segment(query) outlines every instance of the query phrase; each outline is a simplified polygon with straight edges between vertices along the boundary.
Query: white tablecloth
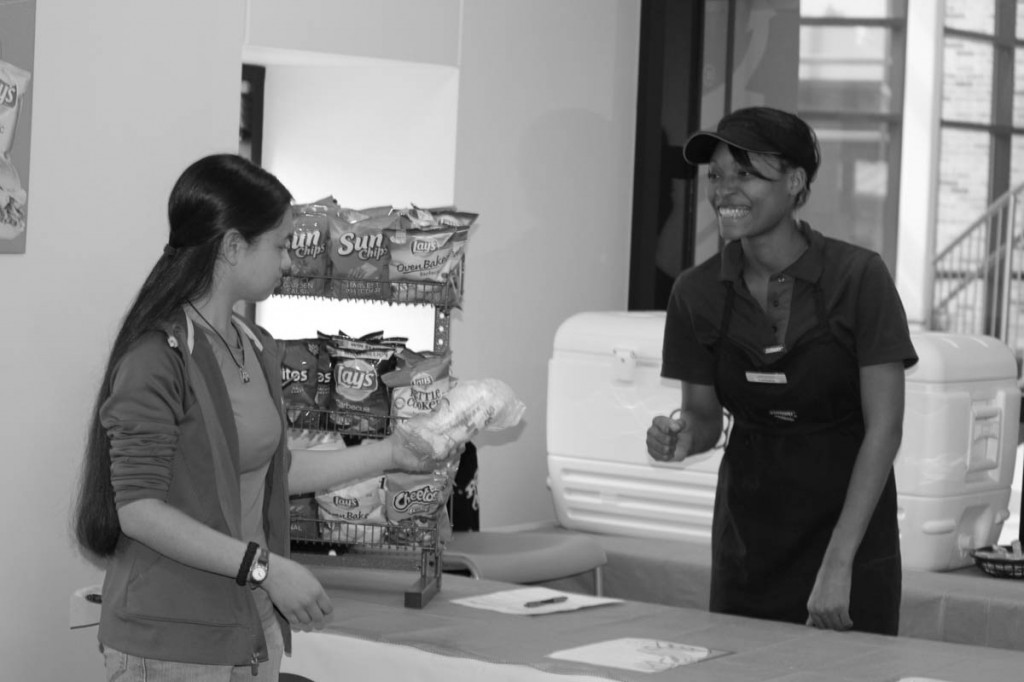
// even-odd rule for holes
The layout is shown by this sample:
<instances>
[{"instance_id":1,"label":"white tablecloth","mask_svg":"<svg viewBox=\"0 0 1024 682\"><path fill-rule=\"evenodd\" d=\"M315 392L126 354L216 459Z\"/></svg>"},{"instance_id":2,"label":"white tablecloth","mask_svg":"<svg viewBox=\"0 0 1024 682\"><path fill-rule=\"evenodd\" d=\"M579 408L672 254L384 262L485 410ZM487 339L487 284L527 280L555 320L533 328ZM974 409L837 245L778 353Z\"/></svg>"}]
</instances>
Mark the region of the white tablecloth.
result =
<instances>
[{"instance_id":1,"label":"white tablecloth","mask_svg":"<svg viewBox=\"0 0 1024 682\"><path fill-rule=\"evenodd\" d=\"M948 572L932 572L904 569L899 635L940 641L1012 649L1024 652L1024 580L991 577L973 566ZM600 542L609 560L603 569L603 588L606 596L707 610L710 582L710 550L708 546L694 543L594 534L585 534ZM583 575L549 585L581 590L593 588L589 576ZM545 528L545 532L575 532L563 530Z\"/></svg>"},{"instance_id":2,"label":"white tablecloth","mask_svg":"<svg viewBox=\"0 0 1024 682\"><path fill-rule=\"evenodd\" d=\"M292 656L285 659L283 670L303 674L316 682L357 679L462 682L472 680L558 681L579 680L700 680L704 682L807 682L814 680L836 682L893 681L916 676L951 682L1020 679L1024 656L1021 652L900 637L822 631L802 626L713 614L706 611L630 601L578 611L540 616L505 615L452 603L453 599L514 588L510 585L446 574L440 592L422 610L403 607L402 586L411 582L411 574L397 571L370 573L319 566L315 570L330 592L335 604L334 618L322 633L296 633ZM650 638L730 652L726 655L652 675L553 659L547 656L555 651L624 637Z\"/></svg>"}]
</instances>

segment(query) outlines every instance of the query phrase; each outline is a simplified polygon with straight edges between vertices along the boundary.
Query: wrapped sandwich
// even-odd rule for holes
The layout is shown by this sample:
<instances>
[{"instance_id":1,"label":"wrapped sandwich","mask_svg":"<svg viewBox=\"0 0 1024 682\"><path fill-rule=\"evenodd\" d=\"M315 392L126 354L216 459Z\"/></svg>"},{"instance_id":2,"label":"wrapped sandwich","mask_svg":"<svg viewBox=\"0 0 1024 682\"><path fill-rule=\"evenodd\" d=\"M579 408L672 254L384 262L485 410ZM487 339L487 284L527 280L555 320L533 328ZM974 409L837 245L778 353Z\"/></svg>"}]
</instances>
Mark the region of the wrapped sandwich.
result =
<instances>
[{"instance_id":1,"label":"wrapped sandwich","mask_svg":"<svg viewBox=\"0 0 1024 682\"><path fill-rule=\"evenodd\" d=\"M508 385L497 379L476 380L461 380L451 386L446 395L432 412L414 417L401 422L394 428L411 447L423 456L438 460L444 459L456 448L466 443L482 430L502 430L518 424L526 408Z\"/></svg>"}]
</instances>

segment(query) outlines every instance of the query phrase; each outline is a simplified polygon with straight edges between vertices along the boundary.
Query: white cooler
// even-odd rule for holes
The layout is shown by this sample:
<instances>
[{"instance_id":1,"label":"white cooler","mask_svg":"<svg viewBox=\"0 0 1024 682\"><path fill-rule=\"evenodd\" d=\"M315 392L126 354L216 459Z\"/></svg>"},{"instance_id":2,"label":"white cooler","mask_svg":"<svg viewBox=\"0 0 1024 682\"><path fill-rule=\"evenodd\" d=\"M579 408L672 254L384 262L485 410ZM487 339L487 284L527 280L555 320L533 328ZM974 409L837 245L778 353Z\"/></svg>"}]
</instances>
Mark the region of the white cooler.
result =
<instances>
[{"instance_id":1,"label":"white cooler","mask_svg":"<svg viewBox=\"0 0 1024 682\"><path fill-rule=\"evenodd\" d=\"M708 543L721 448L676 464L656 463L646 455L645 435L652 418L681 406L680 382L660 378L661 350L665 316L663 312L587 312L570 316L557 330L548 370L547 449L550 487L560 525L573 529L641 537L679 539ZM1005 345L990 337L917 332L911 336L921 361L907 372L903 442L895 463L903 565L922 570L949 570L970 564L969 549L996 543L1007 518L1016 453L1020 400L1015 357Z\"/></svg>"},{"instance_id":2,"label":"white cooler","mask_svg":"<svg viewBox=\"0 0 1024 682\"><path fill-rule=\"evenodd\" d=\"M665 312L586 312L569 317L557 330L548 370L547 424L548 480L560 524L566 528L639 537L695 540L709 544L720 449L676 463L657 463L647 455L645 437L654 415L670 413L681 406L681 383L659 377Z\"/></svg>"},{"instance_id":3,"label":"white cooler","mask_svg":"<svg viewBox=\"0 0 1024 682\"><path fill-rule=\"evenodd\" d=\"M906 372L906 400L902 444L894 466L899 496L899 517L903 566L925 570L950 570L973 563L969 550L996 543L1008 515L1017 448L1021 396L1017 381L1016 357L1006 345L992 337L919 331L912 336L920 362Z\"/></svg>"}]
</instances>

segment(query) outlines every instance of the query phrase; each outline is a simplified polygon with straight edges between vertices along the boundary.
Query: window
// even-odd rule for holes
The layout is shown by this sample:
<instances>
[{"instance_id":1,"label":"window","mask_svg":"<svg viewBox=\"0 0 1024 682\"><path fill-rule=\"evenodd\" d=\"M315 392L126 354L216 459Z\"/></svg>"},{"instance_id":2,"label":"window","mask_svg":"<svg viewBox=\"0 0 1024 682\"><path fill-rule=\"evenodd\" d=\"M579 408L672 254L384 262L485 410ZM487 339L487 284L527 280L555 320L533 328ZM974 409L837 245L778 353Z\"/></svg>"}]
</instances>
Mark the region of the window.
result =
<instances>
[{"instance_id":1,"label":"window","mask_svg":"<svg viewBox=\"0 0 1024 682\"><path fill-rule=\"evenodd\" d=\"M823 162L807 205L801 211L801 217L822 233L878 251L891 269L895 269L899 186L899 171L906 26L906 0L802 0L800 7L800 40L798 113L817 130Z\"/></svg>"},{"instance_id":2,"label":"window","mask_svg":"<svg viewBox=\"0 0 1024 682\"><path fill-rule=\"evenodd\" d=\"M1024 181L1024 67L1024 42L1024 0L944 0L943 72L936 247L940 251L976 221L993 201Z\"/></svg>"}]
</instances>

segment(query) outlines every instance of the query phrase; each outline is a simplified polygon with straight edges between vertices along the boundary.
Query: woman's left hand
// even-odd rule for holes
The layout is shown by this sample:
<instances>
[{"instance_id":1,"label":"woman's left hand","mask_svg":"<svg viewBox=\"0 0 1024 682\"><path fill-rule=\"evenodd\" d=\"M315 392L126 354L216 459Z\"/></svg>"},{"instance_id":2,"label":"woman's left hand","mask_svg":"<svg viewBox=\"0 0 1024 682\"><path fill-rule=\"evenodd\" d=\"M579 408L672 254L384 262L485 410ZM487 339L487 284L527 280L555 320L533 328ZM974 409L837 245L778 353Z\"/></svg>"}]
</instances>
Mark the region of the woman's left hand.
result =
<instances>
[{"instance_id":1,"label":"woman's left hand","mask_svg":"<svg viewBox=\"0 0 1024 682\"><path fill-rule=\"evenodd\" d=\"M818 628L844 631L852 628L853 622L849 615L850 595L852 579L852 570L847 567L831 567L824 564L819 570L807 606L809 616L806 624Z\"/></svg>"}]
</instances>

